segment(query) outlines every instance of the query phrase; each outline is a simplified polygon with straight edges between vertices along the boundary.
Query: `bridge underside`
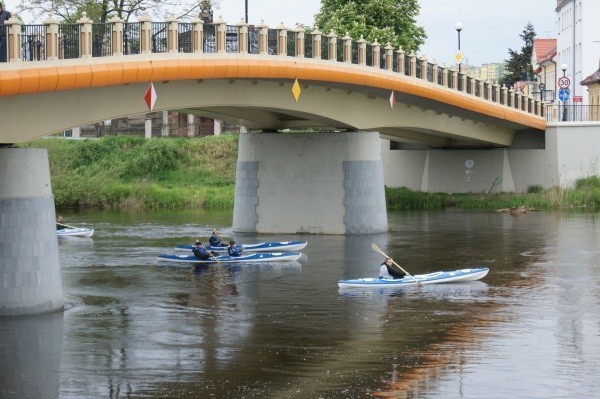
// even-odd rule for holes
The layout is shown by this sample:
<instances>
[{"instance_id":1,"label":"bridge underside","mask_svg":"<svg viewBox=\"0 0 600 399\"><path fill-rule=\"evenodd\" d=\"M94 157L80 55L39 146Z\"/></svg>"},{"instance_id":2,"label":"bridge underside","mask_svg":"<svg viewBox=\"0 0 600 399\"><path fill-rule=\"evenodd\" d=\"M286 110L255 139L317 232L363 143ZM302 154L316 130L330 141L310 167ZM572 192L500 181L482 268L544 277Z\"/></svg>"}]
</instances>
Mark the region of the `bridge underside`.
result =
<instances>
[{"instance_id":1,"label":"bridge underside","mask_svg":"<svg viewBox=\"0 0 600 399\"><path fill-rule=\"evenodd\" d=\"M318 82L301 82L299 100L295 101L292 91L293 82L288 80L225 79L204 80L189 80L154 82L157 98L154 110L168 110L210 117L246 126L251 131L275 132L284 130L321 129L328 131L377 131L391 140L434 147L504 147L512 145L514 135L524 126L437 102L400 93L396 93L396 105L392 108L389 101L390 92L361 86L335 87ZM148 84L125 85L23 95L12 97L0 97L0 106L3 110L2 141L6 143L24 142L37 137L100 121L149 112L143 97Z\"/></svg>"}]
</instances>

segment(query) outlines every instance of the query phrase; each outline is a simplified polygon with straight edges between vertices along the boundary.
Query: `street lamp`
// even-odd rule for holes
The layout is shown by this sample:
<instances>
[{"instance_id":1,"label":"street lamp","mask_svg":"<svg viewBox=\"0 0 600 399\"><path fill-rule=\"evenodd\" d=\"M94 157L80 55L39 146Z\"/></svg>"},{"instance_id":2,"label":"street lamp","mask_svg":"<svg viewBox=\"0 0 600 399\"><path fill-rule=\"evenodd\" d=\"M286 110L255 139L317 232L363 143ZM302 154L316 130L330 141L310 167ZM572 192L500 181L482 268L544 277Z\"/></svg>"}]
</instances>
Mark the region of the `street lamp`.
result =
<instances>
[{"instance_id":1,"label":"street lamp","mask_svg":"<svg viewBox=\"0 0 600 399\"><path fill-rule=\"evenodd\" d=\"M461 45L460 47L460 34L463 28L463 24L460 22L456 22L455 27L456 30L458 34L458 50L460 54ZM460 63L459 61L459 72L460 74L461 70L462 59Z\"/></svg>"},{"instance_id":2,"label":"street lamp","mask_svg":"<svg viewBox=\"0 0 600 399\"><path fill-rule=\"evenodd\" d=\"M563 101L563 114L562 121L567 121L567 112L566 105L566 101L567 100ZM563 72L563 78L566 77L566 70L568 69L568 65L567 64L563 64L562 63L561 68Z\"/></svg>"},{"instance_id":3,"label":"street lamp","mask_svg":"<svg viewBox=\"0 0 600 399\"><path fill-rule=\"evenodd\" d=\"M245 23L248 24L248 0L245 0Z\"/></svg>"}]
</instances>

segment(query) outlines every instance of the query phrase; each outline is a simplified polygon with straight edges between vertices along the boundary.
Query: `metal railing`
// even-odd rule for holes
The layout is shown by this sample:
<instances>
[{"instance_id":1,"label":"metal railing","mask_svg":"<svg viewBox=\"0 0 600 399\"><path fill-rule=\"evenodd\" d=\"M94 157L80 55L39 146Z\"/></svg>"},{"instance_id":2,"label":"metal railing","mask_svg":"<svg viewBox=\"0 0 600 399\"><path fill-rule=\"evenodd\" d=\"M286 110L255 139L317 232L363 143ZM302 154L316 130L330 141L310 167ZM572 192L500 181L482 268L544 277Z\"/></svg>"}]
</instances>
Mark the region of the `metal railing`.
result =
<instances>
[{"instance_id":1,"label":"metal railing","mask_svg":"<svg viewBox=\"0 0 600 399\"><path fill-rule=\"evenodd\" d=\"M377 43L368 43L364 40L341 39L337 36L326 36L317 30L303 32L303 39L298 31L290 31L285 28L270 29L266 26L228 25L221 21L217 23L203 23L198 20L190 22L153 22L146 18L134 24L115 19L102 24L95 24L86 19L74 24L63 24L53 21L40 25L23 25L19 23L10 23L0 28L0 39L4 37L8 45L4 48L0 40L0 59L6 55L10 61L37 61L134 54L175 52L193 54L226 52L237 53L244 47L249 54L257 54L261 52L260 44L267 45L261 50L268 55L290 57L302 54L304 58L319 59L324 62L350 63L370 67L376 67L388 73L396 73L404 77L426 81L437 86L452 90L538 116L545 116L546 109L543 99L527 96L519 92L466 76L456 70L439 65L415 54L407 54L401 49L395 50ZM582 111L567 111L567 118L578 119ZM248 46L240 46L240 38L247 34ZM114 40L114 34L121 35L123 40ZM202 38L202 43L194 43L195 37ZM17 58L11 48L17 48ZM53 39L56 43L45 43ZM303 44L303 49L295 48ZM52 35L57 29L58 35Z\"/></svg>"},{"instance_id":2,"label":"metal railing","mask_svg":"<svg viewBox=\"0 0 600 399\"><path fill-rule=\"evenodd\" d=\"M546 104L546 120L550 122L595 122L600 121L600 105L573 105L571 104L567 105L560 103L556 103L554 104Z\"/></svg>"}]
</instances>

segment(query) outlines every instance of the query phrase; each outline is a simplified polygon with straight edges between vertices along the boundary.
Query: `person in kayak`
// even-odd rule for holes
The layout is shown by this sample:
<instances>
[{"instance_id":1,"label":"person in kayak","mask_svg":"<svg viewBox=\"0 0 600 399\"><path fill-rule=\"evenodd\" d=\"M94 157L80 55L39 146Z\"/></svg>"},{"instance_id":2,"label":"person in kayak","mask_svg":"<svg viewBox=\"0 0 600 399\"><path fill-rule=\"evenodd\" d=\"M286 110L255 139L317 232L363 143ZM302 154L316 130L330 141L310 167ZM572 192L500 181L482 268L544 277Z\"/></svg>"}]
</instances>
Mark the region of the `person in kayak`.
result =
<instances>
[{"instance_id":1,"label":"person in kayak","mask_svg":"<svg viewBox=\"0 0 600 399\"><path fill-rule=\"evenodd\" d=\"M211 247L225 247L229 246L226 243L222 243L219 234L218 230L214 229L211 236L209 239L209 243Z\"/></svg>"},{"instance_id":2,"label":"person in kayak","mask_svg":"<svg viewBox=\"0 0 600 399\"><path fill-rule=\"evenodd\" d=\"M67 228L68 227L61 222L63 222L63 218L62 216L58 216L56 219L56 229L58 230L62 230Z\"/></svg>"},{"instance_id":3,"label":"person in kayak","mask_svg":"<svg viewBox=\"0 0 600 399\"><path fill-rule=\"evenodd\" d=\"M393 268L393 258L386 258L384 262L380 265L379 277L386 279L400 279L405 278L406 274Z\"/></svg>"},{"instance_id":4,"label":"person in kayak","mask_svg":"<svg viewBox=\"0 0 600 399\"><path fill-rule=\"evenodd\" d=\"M193 250L192 251L197 258L201 260L206 260L216 255L215 254L210 252L205 248L201 242L197 241Z\"/></svg>"},{"instance_id":5,"label":"person in kayak","mask_svg":"<svg viewBox=\"0 0 600 399\"><path fill-rule=\"evenodd\" d=\"M234 257L238 257L242 255L242 247L238 245L236 245L235 241L230 241L230 244L228 248L228 252L229 256Z\"/></svg>"}]
</instances>

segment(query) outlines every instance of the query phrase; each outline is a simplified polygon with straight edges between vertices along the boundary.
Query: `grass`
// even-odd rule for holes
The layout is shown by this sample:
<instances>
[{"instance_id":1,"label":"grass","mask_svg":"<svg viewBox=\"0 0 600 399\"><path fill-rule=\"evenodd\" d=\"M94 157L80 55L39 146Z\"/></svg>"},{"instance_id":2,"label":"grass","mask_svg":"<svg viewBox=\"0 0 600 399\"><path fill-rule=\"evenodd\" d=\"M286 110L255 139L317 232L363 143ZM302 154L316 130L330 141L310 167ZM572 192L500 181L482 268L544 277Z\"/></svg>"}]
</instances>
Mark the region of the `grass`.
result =
<instances>
[{"instance_id":1,"label":"grass","mask_svg":"<svg viewBox=\"0 0 600 399\"><path fill-rule=\"evenodd\" d=\"M52 185L56 206L60 208L80 208L84 207L126 209L166 208L171 209L199 208L226 209L233 208L238 141L238 135L225 135L199 138L154 138L149 140L138 136L107 136L100 139L80 140L66 140L57 138L41 139L25 143L22 147L43 147L48 149ZM600 176L591 176L577 181L574 189L553 188L547 189L537 185L528 187L528 193L492 193L492 189L479 194L428 193L401 188L385 188L387 207L391 210L430 210L451 207L474 210L486 210L523 207L539 209L585 207L600 208Z\"/></svg>"}]
</instances>

